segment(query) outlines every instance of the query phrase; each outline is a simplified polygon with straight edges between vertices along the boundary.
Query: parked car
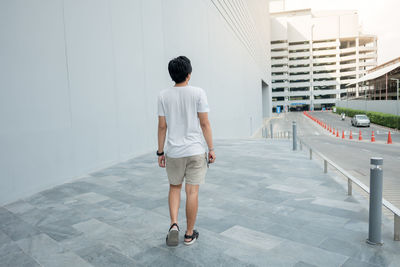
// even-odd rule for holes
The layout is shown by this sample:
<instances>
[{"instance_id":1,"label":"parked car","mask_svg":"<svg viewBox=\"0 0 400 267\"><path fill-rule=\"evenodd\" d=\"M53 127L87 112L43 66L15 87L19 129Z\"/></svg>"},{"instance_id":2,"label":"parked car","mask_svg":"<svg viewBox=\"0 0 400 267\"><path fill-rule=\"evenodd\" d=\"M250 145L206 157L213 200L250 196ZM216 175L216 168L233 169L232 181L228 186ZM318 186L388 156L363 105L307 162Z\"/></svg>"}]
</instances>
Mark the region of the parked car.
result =
<instances>
[{"instance_id":1,"label":"parked car","mask_svg":"<svg viewBox=\"0 0 400 267\"><path fill-rule=\"evenodd\" d=\"M360 115L355 115L351 120L351 124L354 126L358 127L359 126L365 126L370 127L370 120L367 115L362 114L358 114Z\"/></svg>"}]
</instances>

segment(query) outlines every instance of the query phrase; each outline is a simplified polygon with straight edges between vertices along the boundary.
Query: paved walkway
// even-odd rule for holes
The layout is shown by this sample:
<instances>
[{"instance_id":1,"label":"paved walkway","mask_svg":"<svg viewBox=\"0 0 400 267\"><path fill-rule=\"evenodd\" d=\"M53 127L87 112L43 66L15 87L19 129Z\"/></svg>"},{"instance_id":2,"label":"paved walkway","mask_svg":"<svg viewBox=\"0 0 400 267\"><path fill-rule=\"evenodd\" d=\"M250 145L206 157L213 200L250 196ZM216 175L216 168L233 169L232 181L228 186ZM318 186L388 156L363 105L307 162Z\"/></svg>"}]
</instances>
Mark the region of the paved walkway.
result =
<instances>
[{"instance_id":1,"label":"paved walkway","mask_svg":"<svg viewBox=\"0 0 400 267\"><path fill-rule=\"evenodd\" d=\"M369 246L365 242L368 232L367 201L358 196L347 197L343 182L323 173L320 166L316 162L308 160L306 152L290 152L290 143L286 140L225 140L216 142L217 163L212 165L207 176L207 182L200 190L200 206L197 225L201 237L191 248L181 244L175 248L166 247L165 238L169 222L167 199L168 186L165 171L157 167L153 153L139 157L92 174L80 180L62 185L0 208L0 266L221 266L400 266L400 242L393 242L393 223L385 219L384 232L384 246L378 247ZM185 229L184 209L180 210L180 226Z\"/></svg>"}]
</instances>

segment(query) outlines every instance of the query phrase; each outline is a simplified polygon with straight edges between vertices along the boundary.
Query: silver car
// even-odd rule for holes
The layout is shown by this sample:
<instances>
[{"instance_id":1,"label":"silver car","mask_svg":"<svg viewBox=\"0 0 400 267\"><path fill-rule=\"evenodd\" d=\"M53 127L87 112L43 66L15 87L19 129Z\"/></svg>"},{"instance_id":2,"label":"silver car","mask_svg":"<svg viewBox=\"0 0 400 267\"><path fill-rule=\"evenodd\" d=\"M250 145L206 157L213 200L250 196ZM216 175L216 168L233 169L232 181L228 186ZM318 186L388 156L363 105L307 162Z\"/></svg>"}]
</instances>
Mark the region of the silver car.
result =
<instances>
[{"instance_id":1,"label":"silver car","mask_svg":"<svg viewBox=\"0 0 400 267\"><path fill-rule=\"evenodd\" d=\"M357 127L360 126L365 126L370 127L370 118L369 120L368 116L361 114L363 115L356 115L351 119L351 123L352 125Z\"/></svg>"}]
</instances>

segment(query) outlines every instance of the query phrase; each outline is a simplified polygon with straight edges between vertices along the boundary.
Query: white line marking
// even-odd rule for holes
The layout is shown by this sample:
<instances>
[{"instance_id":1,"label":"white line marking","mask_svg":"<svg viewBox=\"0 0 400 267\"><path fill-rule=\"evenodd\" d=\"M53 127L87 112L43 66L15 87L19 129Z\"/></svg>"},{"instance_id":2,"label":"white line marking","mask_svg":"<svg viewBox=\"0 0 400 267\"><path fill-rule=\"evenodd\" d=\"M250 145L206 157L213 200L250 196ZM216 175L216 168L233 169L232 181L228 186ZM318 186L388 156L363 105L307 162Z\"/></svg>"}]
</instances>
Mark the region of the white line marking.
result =
<instances>
[{"instance_id":1,"label":"white line marking","mask_svg":"<svg viewBox=\"0 0 400 267\"><path fill-rule=\"evenodd\" d=\"M370 153L372 151L365 149L360 149L366 152Z\"/></svg>"}]
</instances>

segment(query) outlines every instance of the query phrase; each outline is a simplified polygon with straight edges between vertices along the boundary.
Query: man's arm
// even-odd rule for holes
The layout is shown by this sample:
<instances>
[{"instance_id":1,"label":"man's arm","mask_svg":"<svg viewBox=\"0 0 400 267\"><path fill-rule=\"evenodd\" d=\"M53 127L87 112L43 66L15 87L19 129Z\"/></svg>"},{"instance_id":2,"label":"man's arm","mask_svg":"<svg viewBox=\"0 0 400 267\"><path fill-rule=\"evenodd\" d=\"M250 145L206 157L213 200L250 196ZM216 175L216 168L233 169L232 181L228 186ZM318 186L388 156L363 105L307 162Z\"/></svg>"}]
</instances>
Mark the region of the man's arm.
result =
<instances>
[{"instance_id":1,"label":"man's arm","mask_svg":"<svg viewBox=\"0 0 400 267\"><path fill-rule=\"evenodd\" d=\"M160 153L164 151L165 139L166 138L167 126L165 116L159 116L158 125L158 152ZM164 168L165 166L165 156L163 155L161 156L159 156L158 159L159 166Z\"/></svg>"},{"instance_id":2,"label":"man's arm","mask_svg":"<svg viewBox=\"0 0 400 267\"><path fill-rule=\"evenodd\" d=\"M216 158L213 145L212 136L212 132L210 123L208 117L208 113L206 112L198 112L198 116L200 121L200 125L205 139L208 146L209 151L208 156L210 163L212 163L214 162Z\"/></svg>"}]
</instances>

